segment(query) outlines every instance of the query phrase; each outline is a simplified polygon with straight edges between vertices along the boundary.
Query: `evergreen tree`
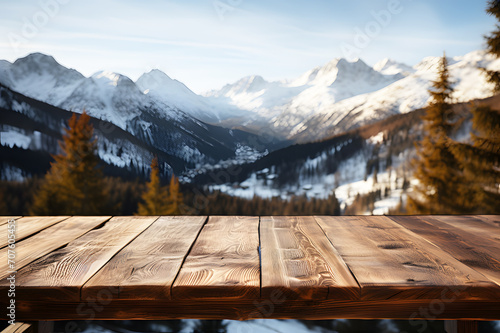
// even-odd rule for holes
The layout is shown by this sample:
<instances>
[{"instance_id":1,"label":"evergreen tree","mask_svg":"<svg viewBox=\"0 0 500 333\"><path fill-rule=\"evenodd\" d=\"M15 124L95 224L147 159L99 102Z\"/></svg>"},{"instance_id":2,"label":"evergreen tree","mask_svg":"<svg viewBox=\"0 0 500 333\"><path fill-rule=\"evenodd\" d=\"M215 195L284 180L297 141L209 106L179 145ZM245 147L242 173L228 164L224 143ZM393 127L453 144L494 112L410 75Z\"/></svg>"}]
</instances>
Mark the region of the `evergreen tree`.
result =
<instances>
[{"instance_id":1,"label":"evergreen tree","mask_svg":"<svg viewBox=\"0 0 500 333\"><path fill-rule=\"evenodd\" d=\"M142 215L146 216L151 215L168 215L169 209L167 202L168 198L167 191L166 187L161 186L159 174L158 160L157 157L153 157L151 164L151 169L150 180L146 186L146 190L141 197L143 202L138 205L138 215Z\"/></svg>"},{"instance_id":2,"label":"evergreen tree","mask_svg":"<svg viewBox=\"0 0 500 333\"><path fill-rule=\"evenodd\" d=\"M477 133L471 133L472 144L462 143L454 143L452 149L453 152L460 161L464 170L464 178L462 182L463 186L467 188L467 193L465 193L467 200L464 204L465 213L474 214L498 214L500 211L500 112L487 106L479 106L473 108L473 129Z\"/></svg>"},{"instance_id":3,"label":"evergreen tree","mask_svg":"<svg viewBox=\"0 0 500 333\"><path fill-rule=\"evenodd\" d=\"M500 25L497 24L495 30L489 35L485 36L486 41L487 45L487 49L488 53L497 57L500 57ZM494 92L496 93L500 92L500 72L485 69L486 73L488 77L488 81L494 85ZM493 16L500 21L500 0L492 0L488 2L487 13Z\"/></svg>"},{"instance_id":4,"label":"evergreen tree","mask_svg":"<svg viewBox=\"0 0 500 333\"><path fill-rule=\"evenodd\" d=\"M167 210L166 215L181 215L181 209L180 209L183 204L183 196L179 188L179 182L175 175L172 175L168 191Z\"/></svg>"},{"instance_id":5,"label":"evergreen tree","mask_svg":"<svg viewBox=\"0 0 500 333\"><path fill-rule=\"evenodd\" d=\"M39 190L35 195L33 204L31 208L31 213L37 215L97 215L102 213L105 195L102 184L102 172L98 165L98 158L96 154L97 142L93 137L93 127L90 123L90 118L85 111L78 117L74 113L68 123L69 127L64 130L63 139L59 144L61 153L52 157L55 159L44 179Z\"/></svg>"},{"instance_id":6,"label":"evergreen tree","mask_svg":"<svg viewBox=\"0 0 500 333\"><path fill-rule=\"evenodd\" d=\"M414 190L417 194L408 198L408 210L410 214L452 214L461 212L463 198L457 186L460 179L460 172L457 161L451 151L449 135L454 126L454 113L450 103L453 91L451 85L446 56L444 54L440 63L437 80L432 82L432 88L429 92L432 99L424 117L424 138L417 147L418 159L414 161L416 168L414 176L419 180L419 184Z\"/></svg>"},{"instance_id":7,"label":"evergreen tree","mask_svg":"<svg viewBox=\"0 0 500 333\"><path fill-rule=\"evenodd\" d=\"M500 111L492 109L488 106L481 105L472 107L474 133L470 133L472 144L462 143L454 143L452 151L460 161L464 170L464 179L463 183L467 188L466 212L473 214L498 214L500 210ZM488 53L498 58L500 57L500 27L498 24L495 29L486 39ZM485 69L489 82L494 84L493 93L500 93L500 72ZM488 3L487 13L496 17L500 22L500 1L494 0Z\"/></svg>"}]
</instances>

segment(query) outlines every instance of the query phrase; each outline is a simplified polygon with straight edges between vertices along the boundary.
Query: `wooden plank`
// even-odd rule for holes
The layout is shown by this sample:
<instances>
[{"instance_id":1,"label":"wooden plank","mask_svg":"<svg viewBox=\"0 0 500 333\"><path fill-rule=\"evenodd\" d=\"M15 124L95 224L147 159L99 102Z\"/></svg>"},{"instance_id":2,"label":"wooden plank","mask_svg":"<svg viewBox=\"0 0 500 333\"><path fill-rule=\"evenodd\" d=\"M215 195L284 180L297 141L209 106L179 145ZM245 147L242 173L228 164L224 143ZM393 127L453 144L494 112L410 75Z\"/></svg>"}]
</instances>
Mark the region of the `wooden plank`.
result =
<instances>
[{"instance_id":1,"label":"wooden plank","mask_svg":"<svg viewBox=\"0 0 500 333\"><path fill-rule=\"evenodd\" d=\"M24 217L16 220L15 226L16 230L16 242L21 240L31 235L51 226L70 217L68 216L62 216L42 217L38 217L31 216L27 217ZM9 230L5 227L0 229L0 248L7 246L8 242L8 237L7 237Z\"/></svg>"},{"instance_id":2,"label":"wooden plank","mask_svg":"<svg viewBox=\"0 0 500 333\"><path fill-rule=\"evenodd\" d=\"M500 252L494 250L494 248L487 248L490 243L488 240L461 230L448 224L443 223L428 216L393 216L390 218L400 225L423 237L439 247L461 262L478 271L500 286Z\"/></svg>"},{"instance_id":3,"label":"wooden plank","mask_svg":"<svg viewBox=\"0 0 500 333\"><path fill-rule=\"evenodd\" d=\"M16 278L16 296L20 299L33 299L59 301L68 300L80 300L80 290L84 283L118 252L157 219L157 217L114 217L101 228L89 232L83 236L73 241L66 246L39 259L18 271ZM6 292L10 283L6 280L0 280L0 292Z\"/></svg>"},{"instance_id":4,"label":"wooden plank","mask_svg":"<svg viewBox=\"0 0 500 333\"><path fill-rule=\"evenodd\" d=\"M259 217L210 217L200 234L181 269L172 289L172 298L177 299L189 299L222 298L227 299L258 298L260 294L260 274L258 249L259 245L259 237L258 233Z\"/></svg>"},{"instance_id":5,"label":"wooden plank","mask_svg":"<svg viewBox=\"0 0 500 333\"><path fill-rule=\"evenodd\" d=\"M499 227L500 227L500 215L475 215L475 217L481 219Z\"/></svg>"},{"instance_id":6,"label":"wooden plank","mask_svg":"<svg viewBox=\"0 0 500 333\"><path fill-rule=\"evenodd\" d=\"M498 299L500 292L499 287L479 273L455 259L449 254L420 236L399 225L385 216L360 217L318 217L317 219L329 238L353 273L361 287L361 297L366 300L397 299L430 299L453 295L458 292L461 299Z\"/></svg>"},{"instance_id":7,"label":"wooden plank","mask_svg":"<svg viewBox=\"0 0 500 333\"><path fill-rule=\"evenodd\" d=\"M16 243L15 250L15 266L14 270L18 270L39 258L67 244L103 223L111 217L109 216L100 217L94 216L88 216L86 217L72 217L45 229L38 233L28 238ZM7 277L13 269L9 265L9 261L0 261L0 279ZM0 250L0 258L7 258L10 248L6 247Z\"/></svg>"},{"instance_id":8,"label":"wooden plank","mask_svg":"<svg viewBox=\"0 0 500 333\"><path fill-rule=\"evenodd\" d=\"M17 220L22 217L20 216L0 216L0 225L6 224L8 221L12 219Z\"/></svg>"},{"instance_id":9,"label":"wooden plank","mask_svg":"<svg viewBox=\"0 0 500 333\"><path fill-rule=\"evenodd\" d=\"M207 218L202 216L196 217L161 217L156 221L144 232L122 250L82 287L82 299L97 298L100 291L111 286L118 291L114 298L119 299L146 299L150 300L163 299L170 299L170 290L176 276L189 250L196 239Z\"/></svg>"},{"instance_id":10,"label":"wooden plank","mask_svg":"<svg viewBox=\"0 0 500 333\"><path fill-rule=\"evenodd\" d=\"M148 300L107 300L103 302L73 302L59 301L47 303L29 300L20 302L16 311L16 317L20 320L90 320L94 319L113 320L157 320L180 319L222 319L245 320L265 318L321 320L334 319L390 319L413 320L417 319L436 320L448 320L452 319L471 320L500 320L500 302L445 300L438 299L432 300L412 300L398 301L394 300L376 301L335 301L331 300L319 301L302 300L279 302L273 302L266 300L241 299L237 300L211 299L154 301ZM422 327L416 326L416 331Z\"/></svg>"},{"instance_id":11,"label":"wooden plank","mask_svg":"<svg viewBox=\"0 0 500 333\"><path fill-rule=\"evenodd\" d=\"M494 226L500 227L500 215L474 215L474 217L491 224L492 225L496 225Z\"/></svg>"},{"instance_id":12,"label":"wooden plank","mask_svg":"<svg viewBox=\"0 0 500 333\"><path fill-rule=\"evenodd\" d=\"M36 332L35 325L29 323L21 322L16 322L15 324L7 326L1 333L34 333Z\"/></svg>"},{"instance_id":13,"label":"wooden plank","mask_svg":"<svg viewBox=\"0 0 500 333\"><path fill-rule=\"evenodd\" d=\"M483 246L486 246L496 253L500 253L500 227L499 227L474 216L431 216L430 219L431 223L441 222L437 225L451 231L462 234L468 238L468 240L472 238L476 241L480 240L483 242Z\"/></svg>"},{"instance_id":14,"label":"wooden plank","mask_svg":"<svg viewBox=\"0 0 500 333\"><path fill-rule=\"evenodd\" d=\"M262 274L261 298L269 299L277 291L288 299L313 299L317 300L329 298L334 299L359 299L359 286L343 260L328 239L313 217L262 217L260 224Z\"/></svg>"}]
</instances>

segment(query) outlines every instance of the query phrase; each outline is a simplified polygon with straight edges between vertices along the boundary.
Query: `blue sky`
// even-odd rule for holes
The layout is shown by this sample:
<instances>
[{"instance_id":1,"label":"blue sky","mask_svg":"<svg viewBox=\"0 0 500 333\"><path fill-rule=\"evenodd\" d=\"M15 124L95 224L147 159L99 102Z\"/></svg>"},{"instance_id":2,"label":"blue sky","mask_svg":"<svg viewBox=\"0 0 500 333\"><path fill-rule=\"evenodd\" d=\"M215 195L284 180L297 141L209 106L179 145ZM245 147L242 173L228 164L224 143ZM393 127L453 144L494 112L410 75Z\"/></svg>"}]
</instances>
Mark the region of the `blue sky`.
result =
<instances>
[{"instance_id":1,"label":"blue sky","mask_svg":"<svg viewBox=\"0 0 500 333\"><path fill-rule=\"evenodd\" d=\"M336 57L360 58L371 65L386 57L413 65L424 57L441 55L444 50L451 56L461 55L484 47L483 35L493 30L495 19L485 14L486 0L269 0L152 0L144 1L122 0L26 0L20 1L0 0L0 58L12 61L33 52L41 52L52 55L63 65L76 69L88 76L102 69L114 71L128 76L135 80L142 73L157 67L197 92L219 88L244 76L258 74L269 80L293 78Z\"/></svg>"}]
</instances>

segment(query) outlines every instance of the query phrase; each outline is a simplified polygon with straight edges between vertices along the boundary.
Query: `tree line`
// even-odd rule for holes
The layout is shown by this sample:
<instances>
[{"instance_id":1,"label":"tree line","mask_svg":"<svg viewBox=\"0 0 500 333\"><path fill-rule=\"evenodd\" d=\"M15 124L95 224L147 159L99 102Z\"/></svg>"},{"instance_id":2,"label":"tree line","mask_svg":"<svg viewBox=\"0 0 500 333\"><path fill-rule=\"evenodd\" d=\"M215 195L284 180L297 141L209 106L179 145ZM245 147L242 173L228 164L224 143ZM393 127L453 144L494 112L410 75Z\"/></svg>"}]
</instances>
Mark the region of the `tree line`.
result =
<instances>
[{"instance_id":1,"label":"tree line","mask_svg":"<svg viewBox=\"0 0 500 333\"><path fill-rule=\"evenodd\" d=\"M157 157L152 158L149 181L145 183L138 179L130 181L115 177L104 177L97 153L97 145L89 115L84 111L80 116L74 114L69 120L60 143L60 153L54 156L49 170L42 179L36 178L28 179L23 182L0 182L0 214L7 215L181 215L340 215L340 206L334 195L324 199L309 199L304 196L291 197L290 199L254 197L250 199L235 197L219 192L205 192L192 185L181 185L177 177L173 174L168 185L162 183Z\"/></svg>"}]
</instances>

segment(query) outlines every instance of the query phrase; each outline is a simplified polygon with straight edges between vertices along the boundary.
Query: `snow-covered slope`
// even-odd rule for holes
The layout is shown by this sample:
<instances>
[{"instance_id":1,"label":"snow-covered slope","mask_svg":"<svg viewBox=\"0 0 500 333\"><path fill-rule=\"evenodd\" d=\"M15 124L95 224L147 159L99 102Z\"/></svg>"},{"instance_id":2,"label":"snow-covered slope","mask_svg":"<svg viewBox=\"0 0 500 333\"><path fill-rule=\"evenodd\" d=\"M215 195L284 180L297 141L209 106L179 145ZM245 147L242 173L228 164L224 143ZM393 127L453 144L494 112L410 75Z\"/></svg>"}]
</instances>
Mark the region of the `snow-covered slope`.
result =
<instances>
[{"instance_id":1,"label":"snow-covered slope","mask_svg":"<svg viewBox=\"0 0 500 333\"><path fill-rule=\"evenodd\" d=\"M399 113L403 113L426 106L429 99L428 90L436 76L436 71L441 57L427 57L413 67L388 59L381 60L372 68L360 60L350 62L344 59L335 59L323 66L315 68L292 80L269 82L258 76L246 77L217 91L206 93L211 99L226 102L264 117L270 127L287 137L302 142L316 140ZM466 55L449 59L450 70L455 90L455 102L461 102L491 96L491 87L487 82L479 67L494 69L500 69L500 62L482 51L475 51Z\"/></svg>"},{"instance_id":2,"label":"snow-covered slope","mask_svg":"<svg viewBox=\"0 0 500 333\"><path fill-rule=\"evenodd\" d=\"M17 60L12 64L4 61L0 63L0 82L12 90L63 109L80 113L84 110L93 117L104 121L108 121L126 131L145 143L183 160L190 166L234 158L238 147L259 141L254 135L240 131L231 131L227 129L206 124L184 111L180 107L193 108L198 100L201 112L203 98L193 93L179 82L171 80L158 70L152 74L162 79L164 84L169 82L171 95L144 93L139 86L126 76L114 72L101 71L87 78L74 70L66 68L58 63L51 57L39 53L35 53ZM258 149L263 153L268 145ZM147 77L143 77L143 82L147 82ZM162 84L158 84L157 89L162 88ZM180 103L184 98L185 104Z\"/></svg>"},{"instance_id":3,"label":"snow-covered slope","mask_svg":"<svg viewBox=\"0 0 500 333\"><path fill-rule=\"evenodd\" d=\"M358 126L382 119L394 114L404 113L427 106L430 98L428 91L431 87L432 81L436 79L436 73L441 57L429 57L413 67L415 72L381 89L371 93L358 95L331 105L329 109L319 113L306 121L298 132L292 134L299 141L308 141L312 139L330 136ZM500 70L500 60L497 60L481 51L476 51L463 56L449 59L449 68L454 88L453 102L466 102L474 99L485 98L492 95L492 87L487 81L480 67ZM316 131L312 134L307 130L312 128Z\"/></svg>"},{"instance_id":4,"label":"snow-covered slope","mask_svg":"<svg viewBox=\"0 0 500 333\"><path fill-rule=\"evenodd\" d=\"M252 76L246 77L232 84L227 85L220 90L209 92L205 95L214 100L222 100L245 110L252 111L267 119L275 128L290 132L299 123L344 99L361 94L378 90L399 79L400 75L387 75L377 72L360 60L349 62L344 59L335 59L325 65L311 70L292 80L269 82L265 80L260 76Z\"/></svg>"},{"instance_id":5,"label":"snow-covered slope","mask_svg":"<svg viewBox=\"0 0 500 333\"><path fill-rule=\"evenodd\" d=\"M144 73L136 82L137 87L145 94L147 94L153 98L161 101L164 103L180 110L188 110L191 115L203 121L214 123L220 122L220 116L218 110L204 98L194 93L185 85L177 80L172 79L166 74L159 70L155 69L147 73Z\"/></svg>"},{"instance_id":6,"label":"snow-covered slope","mask_svg":"<svg viewBox=\"0 0 500 333\"><path fill-rule=\"evenodd\" d=\"M12 89L30 97L58 106L71 95L72 91L85 80L84 76L75 70L66 68L55 61L53 57L38 53L34 53L22 58L16 60L10 67L6 75L11 82L2 82Z\"/></svg>"},{"instance_id":7,"label":"snow-covered slope","mask_svg":"<svg viewBox=\"0 0 500 333\"><path fill-rule=\"evenodd\" d=\"M393 75L400 74L404 76L407 76L415 72L415 69L410 66L406 65L407 64L397 62L389 58L385 58L374 65L373 69L383 74L389 75Z\"/></svg>"}]
</instances>

